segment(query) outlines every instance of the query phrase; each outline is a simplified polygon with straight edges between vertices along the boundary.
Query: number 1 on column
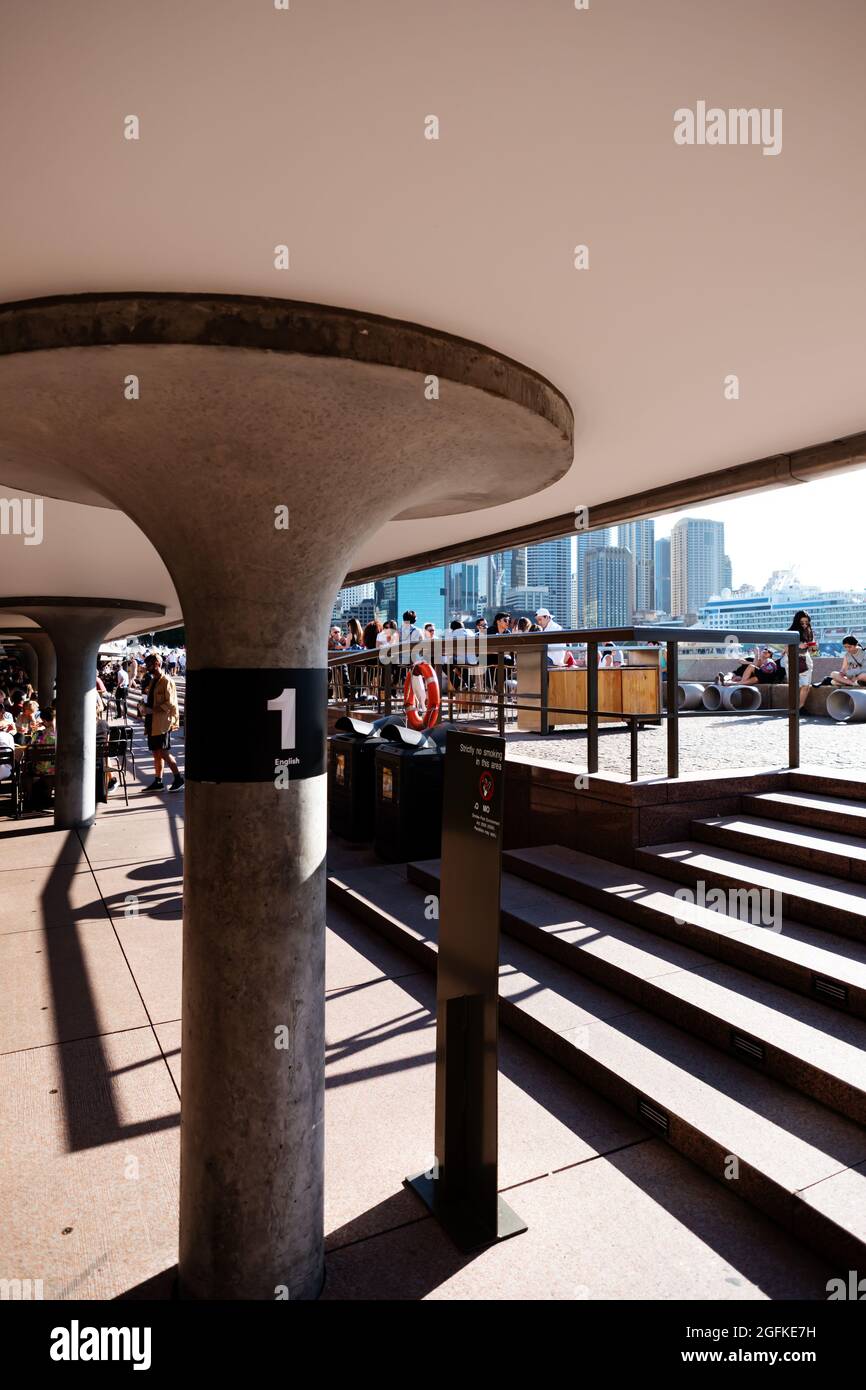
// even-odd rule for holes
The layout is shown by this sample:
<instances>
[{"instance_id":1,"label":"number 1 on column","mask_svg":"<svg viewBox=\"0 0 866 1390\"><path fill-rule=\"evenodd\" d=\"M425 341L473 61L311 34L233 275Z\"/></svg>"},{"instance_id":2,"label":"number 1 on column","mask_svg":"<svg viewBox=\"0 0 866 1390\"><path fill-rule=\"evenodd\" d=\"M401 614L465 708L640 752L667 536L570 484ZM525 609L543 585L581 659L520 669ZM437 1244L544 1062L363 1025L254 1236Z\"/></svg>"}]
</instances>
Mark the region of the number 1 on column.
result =
<instances>
[{"instance_id":1,"label":"number 1 on column","mask_svg":"<svg viewBox=\"0 0 866 1390\"><path fill-rule=\"evenodd\" d=\"M281 715L281 724L280 745L282 750L294 749L296 733L296 690L292 688L284 688L280 696L268 702L267 707L268 711L279 711Z\"/></svg>"}]
</instances>

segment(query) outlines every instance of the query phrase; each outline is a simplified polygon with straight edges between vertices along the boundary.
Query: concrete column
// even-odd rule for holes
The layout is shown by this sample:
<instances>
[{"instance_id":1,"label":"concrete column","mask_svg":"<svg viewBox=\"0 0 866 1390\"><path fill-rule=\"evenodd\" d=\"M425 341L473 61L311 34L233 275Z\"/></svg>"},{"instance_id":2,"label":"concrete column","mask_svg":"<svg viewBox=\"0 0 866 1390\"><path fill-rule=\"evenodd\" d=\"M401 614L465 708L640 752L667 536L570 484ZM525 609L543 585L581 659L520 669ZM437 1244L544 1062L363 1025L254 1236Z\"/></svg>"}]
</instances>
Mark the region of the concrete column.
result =
<instances>
[{"instance_id":1,"label":"concrete column","mask_svg":"<svg viewBox=\"0 0 866 1390\"><path fill-rule=\"evenodd\" d=\"M233 603L224 591L217 606L194 594L184 608L188 647L182 1040L183 1070L179 1265L181 1296L196 1299L315 1299L323 1283L324 1060L326 777L323 773L287 783L243 781L215 784L199 781L190 752L193 727L236 668L323 671L330 609L340 578L331 556L318 566L305 545L294 568L288 556L278 580L280 609L253 620L256 579L252 573ZM241 717L237 735L254 741L256 723L280 718L243 697L231 698ZM322 715L327 697L322 679Z\"/></svg>"},{"instance_id":2,"label":"concrete column","mask_svg":"<svg viewBox=\"0 0 866 1390\"><path fill-rule=\"evenodd\" d=\"M90 825L96 813L95 785L96 767L96 662L99 645L106 632L104 618L66 616L53 629L58 664L57 687L57 767L55 783L55 824L62 828Z\"/></svg>"},{"instance_id":3,"label":"concrete column","mask_svg":"<svg viewBox=\"0 0 866 1390\"><path fill-rule=\"evenodd\" d=\"M40 706L45 706L54 702L54 684L56 676L56 659L53 644L46 633L31 626L23 627L15 625L10 626L0 622L0 639L7 647L14 644L22 644L21 650L33 652L35 662L28 668L31 672L31 680L37 690Z\"/></svg>"},{"instance_id":4,"label":"concrete column","mask_svg":"<svg viewBox=\"0 0 866 1390\"><path fill-rule=\"evenodd\" d=\"M112 599L70 599L43 597L23 597L0 600L0 608L19 612L39 623L43 633L28 633L26 641L41 644L42 637L57 661L57 764L55 782L55 824L59 829L86 826L93 822L96 812L96 673L98 647L108 632L128 616L165 612L159 605Z\"/></svg>"},{"instance_id":5,"label":"concrete column","mask_svg":"<svg viewBox=\"0 0 866 1390\"><path fill-rule=\"evenodd\" d=\"M29 641L23 642L18 646L19 659L27 672L30 683L36 688L38 680L38 662L36 653L34 648Z\"/></svg>"},{"instance_id":6,"label":"concrete column","mask_svg":"<svg viewBox=\"0 0 866 1390\"><path fill-rule=\"evenodd\" d=\"M57 669L56 656L54 644L45 632L35 632L27 637L26 642L35 652L37 660L37 671L36 684L40 706L46 707L54 703L54 691Z\"/></svg>"},{"instance_id":7,"label":"concrete column","mask_svg":"<svg viewBox=\"0 0 866 1390\"><path fill-rule=\"evenodd\" d=\"M129 295L0 309L0 438L30 439L34 410L52 447L48 468L53 495L92 502L94 490L133 518L165 558L182 604L188 649L179 1292L196 1299L315 1299L323 1281L324 914L326 818L324 773L298 776L283 786L236 765L231 776L190 756L215 701L237 709L237 725L223 719L212 740L217 754L231 739L252 760L264 723L283 717L260 703L261 673L278 673L286 688L305 685L304 671L324 669L330 604L358 549L392 519L433 519L514 500L555 482L571 465L573 420L569 406L548 381L487 348L413 325L333 308L230 296ZM131 370L142 378L142 396L130 406L116 386ZM319 709L298 707L301 738L324 713L324 688ZM404 552L368 552L370 564ZM26 486L40 485L30 465Z\"/></svg>"}]
</instances>

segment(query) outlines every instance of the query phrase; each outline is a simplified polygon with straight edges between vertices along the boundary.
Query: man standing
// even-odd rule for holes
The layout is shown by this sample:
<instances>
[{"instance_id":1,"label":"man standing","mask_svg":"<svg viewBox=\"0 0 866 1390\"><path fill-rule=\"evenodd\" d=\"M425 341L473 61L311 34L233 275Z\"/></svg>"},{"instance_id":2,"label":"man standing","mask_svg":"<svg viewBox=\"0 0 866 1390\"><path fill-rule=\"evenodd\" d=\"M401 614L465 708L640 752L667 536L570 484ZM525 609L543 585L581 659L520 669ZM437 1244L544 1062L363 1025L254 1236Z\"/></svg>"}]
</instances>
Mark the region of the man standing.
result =
<instances>
[{"instance_id":1,"label":"man standing","mask_svg":"<svg viewBox=\"0 0 866 1390\"><path fill-rule=\"evenodd\" d=\"M153 752L155 779L145 790L149 791L165 789L162 774L166 762L173 773L173 780L168 790L173 792L181 789L184 784L184 779L171 752L171 730L179 728L179 711L175 682L163 672L160 654L153 653L147 657L145 665L150 679L147 692L145 719L145 733L149 750Z\"/></svg>"},{"instance_id":2,"label":"man standing","mask_svg":"<svg viewBox=\"0 0 866 1390\"><path fill-rule=\"evenodd\" d=\"M543 632L554 632L564 630L553 618L549 610L542 608L536 612L536 621ZM565 644L552 644L547 647L548 664L559 666L563 665L565 661L566 648Z\"/></svg>"},{"instance_id":3,"label":"man standing","mask_svg":"<svg viewBox=\"0 0 866 1390\"><path fill-rule=\"evenodd\" d=\"M129 686L129 675L122 662L118 666L116 676L115 699L116 717L126 719L128 715L127 705Z\"/></svg>"}]
</instances>

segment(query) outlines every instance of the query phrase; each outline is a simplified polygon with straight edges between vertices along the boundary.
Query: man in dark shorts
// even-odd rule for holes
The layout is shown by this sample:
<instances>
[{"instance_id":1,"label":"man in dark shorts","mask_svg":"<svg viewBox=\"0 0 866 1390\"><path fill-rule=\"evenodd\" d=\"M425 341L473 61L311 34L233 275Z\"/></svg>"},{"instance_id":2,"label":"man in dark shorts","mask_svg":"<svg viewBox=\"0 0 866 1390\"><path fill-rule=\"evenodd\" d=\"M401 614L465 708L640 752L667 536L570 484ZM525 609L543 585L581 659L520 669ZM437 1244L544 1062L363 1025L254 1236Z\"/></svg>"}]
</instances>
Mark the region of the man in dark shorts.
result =
<instances>
[{"instance_id":1,"label":"man in dark shorts","mask_svg":"<svg viewBox=\"0 0 866 1390\"><path fill-rule=\"evenodd\" d=\"M172 729L178 727L178 712L176 688L173 680L162 672L160 655L153 653L146 658L146 669L150 677L145 704L145 733L149 750L153 752L155 779L145 790L150 791L165 789L162 775L164 763L168 765L174 776L168 791L179 791L184 785L184 779L170 750Z\"/></svg>"}]
</instances>

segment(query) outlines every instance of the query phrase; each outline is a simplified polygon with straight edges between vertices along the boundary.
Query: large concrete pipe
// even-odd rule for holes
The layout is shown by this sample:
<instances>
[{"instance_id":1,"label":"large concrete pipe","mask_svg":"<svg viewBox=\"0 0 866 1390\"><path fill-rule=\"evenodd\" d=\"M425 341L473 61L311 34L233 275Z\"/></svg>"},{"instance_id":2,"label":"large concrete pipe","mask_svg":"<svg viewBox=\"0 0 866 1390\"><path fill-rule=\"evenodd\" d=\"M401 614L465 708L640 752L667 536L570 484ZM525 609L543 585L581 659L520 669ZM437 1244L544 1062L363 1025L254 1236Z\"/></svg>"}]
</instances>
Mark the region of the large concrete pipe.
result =
<instances>
[{"instance_id":1,"label":"large concrete pipe","mask_svg":"<svg viewBox=\"0 0 866 1390\"><path fill-rule=\"evenodd\" d=\"M724 700L723 689L718 685L709 685L703 690L702 701L704 706L708 711L717 712L723 707Z\"/></svg>"},{"instance_id":2,"label":"large concrete pipe","mask_svg":"<svg viewBox=\"0 0 866 1390\"><path fill-rule=\"evenodd\" d=\"M761 708L761 694L757 687L746 685L734 685L721 688L724 707L738 713L745 712L753 712Z\"/></svg>"},{"instance_id":3,"label":"large concrete pipe","mask_svg":"<svg viewBox=\"0 0 866 1390\"><path fill-rule=\"evenodd\" d=\"M706 709L715 712L726 710L737 713L753 712L761 707L761 695L757 687L741 685L723 686L716 684L705 687L703 694L703 704Z\"/></svg>"},{"instance_id":4,"label":"large concrete pipe","mask_svg":"<svg viewBox=\"0 0 866 1390\"><path fill-rule=\"evenodd\" d=\"M836 689L828 695L826 706L827 714L838 722L861 722L866 721L866 689Z\"/></svg>"},{"instance_id":5,"label":"large concrete pipe","mask_svg":"<svg viewBox=\"0 0 866 1390\"><path fill-rule=\"evenodd\" d=\"M691 710L698 709L701 705L704 693L704 685L697 683L679 683L677 689L678 710Z\"/></svg>"}]
</instances>

